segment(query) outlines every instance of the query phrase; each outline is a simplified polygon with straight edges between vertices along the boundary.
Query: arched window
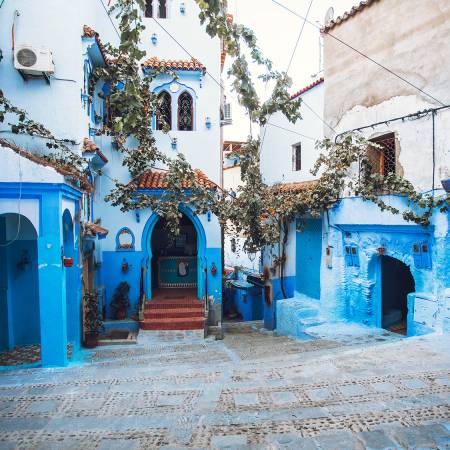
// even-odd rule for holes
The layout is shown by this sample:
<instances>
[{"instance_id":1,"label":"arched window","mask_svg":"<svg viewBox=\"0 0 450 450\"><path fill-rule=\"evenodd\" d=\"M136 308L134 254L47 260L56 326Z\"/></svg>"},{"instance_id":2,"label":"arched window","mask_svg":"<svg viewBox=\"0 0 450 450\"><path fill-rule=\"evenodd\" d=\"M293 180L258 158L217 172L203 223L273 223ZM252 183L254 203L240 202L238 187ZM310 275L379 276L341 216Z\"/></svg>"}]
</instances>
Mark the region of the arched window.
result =
<instances>
[{"instance_id":1,"label":"arched window","mask_svg":"<svg viewBox=\"0 0 450 450\"><path fill-rule=\"evenodd\" d=\"M145 17L149 18L153 17L153 0L146 0L145 15Z\"/></svg>"},{"instance_id":2,"label":"arched window","mask_svg":"<svg viewBox=\"0 0 450 450\"><path fill-rule=\"evenodd\" d=\"M172 116L171 95L166 91L162 91L158 97L160 101L160 108L158 113L156 117L156 126L157 130L163 130L164 126L168 125L171 130L172 128Z\"/></svg>"},{"instance_id":3,"label":"arched window","mask_svg":"<svg viewBox=\"0 0 450 450\"><path fill-rule=\"evenodd\" d=\"M193 131L193 100L191 95L187 92L183 92L179 97L178 102L178 129L184 131Z\"/></svg>"},{"instance_id":4,"label":"arched window","mask_svg":"<svg viewBox=\"0 0 450 450\"><path fill-rule=\"evenodd\" d=\"M158 17L161 18L167 18L167 0L159 0L159 12Z\"/></svg>"}]
</instances>

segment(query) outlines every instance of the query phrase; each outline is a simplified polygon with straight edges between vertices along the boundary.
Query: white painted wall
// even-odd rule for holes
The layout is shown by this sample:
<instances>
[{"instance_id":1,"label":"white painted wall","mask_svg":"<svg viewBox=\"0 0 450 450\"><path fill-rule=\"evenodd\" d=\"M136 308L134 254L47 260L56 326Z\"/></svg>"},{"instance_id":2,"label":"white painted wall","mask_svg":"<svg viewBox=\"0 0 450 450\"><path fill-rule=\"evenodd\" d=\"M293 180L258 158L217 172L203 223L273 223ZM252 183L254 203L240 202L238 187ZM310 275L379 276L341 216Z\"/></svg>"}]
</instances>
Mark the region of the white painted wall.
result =
<instances>
[{"instance_id":1,"label":"white painted wall","mask_svg":"<svg viewBox=\"0 0 450 450\"><path fill-rule=\"evenodd\" d=\"M14 104L28 111L31 118L42 123L53 132L55 136L74 140L81 144L83 137L87 136L89 119L81 106L80 95L83 83L83 62L82 27L86 24L98 29L104 42L118 40L111 23L100 3L87 0L78 0L74 2L61 2L57 0L42 0L38 2L32 2L25 0L6 0L0 11L0 42L4 57L0 65L0 85L6 97L12 100ZM14 10L20 14L15 20L15 45L25 44L49 48L52 52L55 65L55 75L50 86L43 80L32 80L25 82L13 65L11 28L13 24ZM42 139L29 140L28 147L31 149L38 149L46 143ZM71 81L55 80L60 77ZM3 123L2 130L7 127Z\"/></svg>"},{"instance_id":2,"label":"white painted wall","mask_svg":"<svg viewBox=\"0 0 450 450\"><path fill-rule=\"evenodd\" d=\"M263 141L261 152L261 170L264 181L268 184L306 181L314 179L310 171L319 155L315 148L315 141L323 139L323 123L312 113L310 109L303 105L301 109L302 119L292 124L280 112L271 116L270 123L283 128L278 128L270 124L263 128L261 134ZM304 93L302 97L311 109L321 115L323 114L324 96L324 82ZM292 161L292 146L300 143L302 147L302 170L293 172Z\"/></svg>"}]
</instances>

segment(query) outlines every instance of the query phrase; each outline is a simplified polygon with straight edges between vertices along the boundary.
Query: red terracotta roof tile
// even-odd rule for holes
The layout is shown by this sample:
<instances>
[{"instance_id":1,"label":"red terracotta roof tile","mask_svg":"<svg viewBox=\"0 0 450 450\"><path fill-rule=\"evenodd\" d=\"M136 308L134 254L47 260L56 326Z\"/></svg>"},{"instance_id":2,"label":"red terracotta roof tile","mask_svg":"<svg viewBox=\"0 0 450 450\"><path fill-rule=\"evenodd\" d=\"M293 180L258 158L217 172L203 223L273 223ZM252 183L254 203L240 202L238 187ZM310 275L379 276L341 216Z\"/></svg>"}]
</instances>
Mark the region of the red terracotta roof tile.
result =
<instances>
[{"instance_id":1,"label":"red terracotta roof tile","mask_svg":"<svg viewBox=\"0 0 450 450\"><path fill-rule=\"evenodd\" d=\"M292 95L291 95L290 99L292 100L295 99L303 94L308 91L320 84L324 82L324 78L322 77L313 82L309 85L301 89L297 92Z\"/></svg>"},{"instance_id":2,"label":"red terracotta roof tile","mask_svg":"<svg viewBox=\"0 0 450 450\"><path fill-rule=\"evenodd\" d=\"M140 179L138 185L139 189L163 189L167 188L167 183L166 178L167 172L159 171L149 171L143 174ZM204 187L212 189L216 189L218 186L213 182L199 169L195 169L194 171L196 174L198 182ZM188 189L192 187L190 180L186 180L182 185L182 189Z\"/></svg>"},{"instance_id":3,"label":"red terracotta roof tile","mask_svg":"<svg viewBox=\"0 0 450 450\"><path fill-rule=\"evenodd\" d=\"M88 222L84 224L84 229L86 233L94 237L98 235L105 237L109 232L109 230L97 224Z\"/></svg>"},{"instance_id":4,"label":"red terracotta roof tile","mask_svg":"<svg viewBox=\"0 0 450 450\"><path fill-rule=\"evenodd\" d=\"M141 64L144 69L165 69L193 71L201 71L204 75L206 72L206 67L202 64L195 58L191 58L191 60L162 60L157 57L153 57Z\"/></svg>"},{"instance_id":5,"label":"red terracotta roof tile","mask_svg":"<svg viewBox=\"0 0 450 450\"><path fill-rule=\"evenodd\" d=\"M269 189L273 190L277 192L292 193L297 193L306 191L312 189L317 186L318 182L314 180L310 181L297 182L287 183L281 183L273 185Z\"/></svg>"},{"instance_id":6,"label":"red terracotta roof tile","mask_svg":"<svg viewBox=\"0 0 450 450\"><path fill-rule=\"evenodd\" d=\"M99 33L90 27L84 24L83 28L83 32L82 37L87 38L95 38L97 44L104 60L105 64L109 64L113 61L108 57L106 50L106 48L102 41L101 41Z\"/></svg>"},{"instance_id":7,"label":"red terracotta roof tile","mask_svg":"<svg viewBox=\"0 0 450 450\"><path fill-rule=\"evenodd\" d=\"M360 2L357 6L352 7L350 11L346 12L341 16L339 16L321 29L322 32L325 33L329 32L330 30L344 22L350 18L354 16L373 4L381 0L365 0Z\"/></svg>"},{"instance_id":8,"label":"red terracotta roof tile","mask_svg":"<svg viewBox=\"0 0 450 450\"><path fill-rule=\"evenodd\" d=\"M82 152L92 154L96 153L106 164L108 160L101 150L98 147L93 141L88 138L84 138L83 143Z\"/></svg>"},{"instance_id":9,"label":"red terracotta roof tile","mask_svg":"<svg viewBox=\"0 0 450 450\"><path fill-rule=\"evenodd\" d=\"M91 140L88 138L84 138L83 143L82 151L88 153L95 153L98 149L97 145Z\"/></svg>"},{"instance_id":10,"label":"red terracotta roof tile","mask_svg":"<svg viewBox=\"0 0 450 450\"><path fill-rule=\"evenodd\" d=\"M87 192L92 192L93 188L86 177L82 175L74 168L54 160L41 156L36 155L3 139L0 139L0 146L11 149L16 153L25 158L44 167L50 167L60 174L66 177L79 181L81 188Z\"/></svg>"}]
</instances>

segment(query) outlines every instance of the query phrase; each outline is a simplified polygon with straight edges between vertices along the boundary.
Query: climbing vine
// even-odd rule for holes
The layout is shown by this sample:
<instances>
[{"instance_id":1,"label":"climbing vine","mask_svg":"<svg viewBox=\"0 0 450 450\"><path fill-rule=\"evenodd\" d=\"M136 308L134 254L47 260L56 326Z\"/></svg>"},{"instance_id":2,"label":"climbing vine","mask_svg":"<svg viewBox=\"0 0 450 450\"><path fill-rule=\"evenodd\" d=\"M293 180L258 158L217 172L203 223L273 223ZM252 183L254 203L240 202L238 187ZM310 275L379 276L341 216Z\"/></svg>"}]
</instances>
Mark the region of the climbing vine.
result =
<instances>
[{"instance_id":1,"label":"climbing vine","mask_svg":"<svg viewBox=\"0 0 450 450\"><path fill-rule=\"evenodd\" d=\"M56 138L49 129L40 123L31 119L26 111L14 105L10 100L6 98L2 90L0 90L0 123L6 123L12 134L33 136L42 138L47 141L46 146L50 153L39 155L41 158L64 168L70 167L74 174L82 177L87 167L87 161L83 158L74 153L70 147L70 141ZM6 143L9 140L5 139Z\"/></svg>"},{"instance_id":2,"label":"climbing vine","mask_svg":"<svg viewBox=\"0 0 450 450\"><path fill-rule=\"evenodd\" d=\"M298 217L308 214L318 216L337 202L344 192L350 191L368 201L374 202L381 209L399 215L399 210L384 201L379 193L404 195L408 198L409 208L402 213L405 220L427 225L435 208L445 211L449 208L449 198L417 193L410 182L395 174L383 176L374 172L367 150L369 145L376 150L378 146L353 133L344 136L336 142L326 139L316 144L320 155L312 172L318 179L301 190L291 190L284 185L267 186L262 179L260 168L260 139L249 138L239 151L242 181L236 198L201 181L182 153L171 159L157 147L151 124L155 115L162 119L160 99L151 89L151 82L164 73L176 78L176 73L163 69L142 74L140 63L146 55L140 48L141 33L145 28L142 21L142 13L145 8L145 0L117 0L111 10L119 22L120 40L118 47L107 44L104 50L108 56L106 67L95 69L93 83L101 79L110 83L109 102L112 118L105 126L103 132L111 136L123 158L123 164L129 171L131 181L124 183L115 180L115 186L105 199L124 211L150 208L163 218L171 234L176 236L181 215L179 208L180 204L191 206L199 215L210 211L216 215L224 228L231 227L233 233L245 235L244 250L253 254L264 248L279 248L273 262L283 278L289 224ZM291 80L286 73L274 70L271 61L264 56L258 46L256 37L250 29L234 22L226 12L226 0L195 0L200 9L199 19L210 36L220 38L224 49L232 59L228 73L232 88L252 123L261 126L266 125L270 116L279 110L292 124L300 119L301 99L290 99ZM47 147L56 151L45 157L73 166L81 175L87 168L86 161L72 152L67 143L54 137L46 127L30 119L26 112L12 105L0 91L0 122L7 120L13 133L41 136L48 140ZM146 171L163 168L166 172L166 188L161 196L148 195L140 189L139 181ZM259 99L250 68L255 62L263 71L261 80L273 83L273 92L267 101ZM169 136L169 128L166 123L162 130Z\"/></svg>"}]
</instances>

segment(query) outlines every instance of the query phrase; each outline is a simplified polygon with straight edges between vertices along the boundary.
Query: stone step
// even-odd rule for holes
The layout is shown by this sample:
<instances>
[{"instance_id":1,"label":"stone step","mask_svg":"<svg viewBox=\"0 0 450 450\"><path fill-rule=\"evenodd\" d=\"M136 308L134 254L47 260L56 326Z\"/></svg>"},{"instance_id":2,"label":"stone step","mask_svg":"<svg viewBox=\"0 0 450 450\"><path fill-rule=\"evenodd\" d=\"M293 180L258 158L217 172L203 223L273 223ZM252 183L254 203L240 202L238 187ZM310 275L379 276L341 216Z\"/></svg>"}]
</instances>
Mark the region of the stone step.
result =
<instances>
[{"instance_id":1,"label":"stone step","mask_svg":"<svg viewBox=\"0 0 450 450\"><path fill-rule=\"evenodd\" d=\"M178 307L173 309L165 308L149 308L144 311L144 317L150 319L173 318L190 318L203 317L204 313L203 308L182 308Z\"/></svg>"},{"instance_id":2,"label":"stone step","mask_svg":"<svg viewBox=\"0 0 450 450\"><path fill-rule=\"evenodd\" d=\"M146 330L199 330L204 328L204 318L170 318L146 319L140 323L141 329Z\"/></svg>"},{"instance_id":3,"label":"stone step","mask_svg":"<svg viewBox=\"0 0 450 450\"><path fill-rule=\"evenodd\" d=\"M196 299L191 300L183 301L182 300L164 301L160 301L150 302L145 305L145 310L168 309L203 309L203 303Z\"/></svg>"}]
</instances>

